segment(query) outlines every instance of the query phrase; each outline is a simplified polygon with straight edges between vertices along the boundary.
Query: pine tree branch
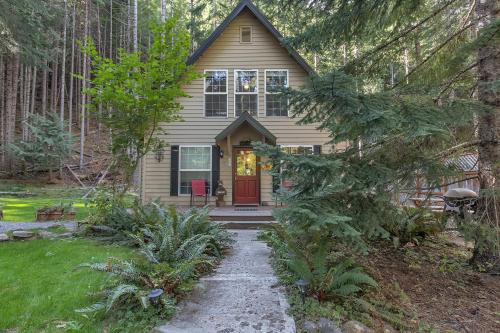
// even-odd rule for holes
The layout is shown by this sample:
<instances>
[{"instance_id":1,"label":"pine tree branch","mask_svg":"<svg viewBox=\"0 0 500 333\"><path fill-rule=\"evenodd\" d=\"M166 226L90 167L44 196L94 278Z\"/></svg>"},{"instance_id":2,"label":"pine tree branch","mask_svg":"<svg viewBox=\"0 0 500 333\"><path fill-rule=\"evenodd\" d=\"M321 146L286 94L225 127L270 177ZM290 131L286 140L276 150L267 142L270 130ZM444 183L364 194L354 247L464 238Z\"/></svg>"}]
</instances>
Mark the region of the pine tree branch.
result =
<instances>
[{"instance_id":1,"label":"pine tree branch","mask_svg":"<svg viewBox=\"0 0 500 333\"><path fill-rule=\"evenodd\" d=\"M392 39L378 46L373 50L368 52L356 60L354 61L359 63L367 58L380 51L388 47L401 39L415 30L420 27L428 21L436 16L455 2L457 0L451 0L425 18L414 25L410 27Z\"/></svg>"},{"instance_id":2,"label":"pine tree branch","mask_svg":"<svg viewBox=\"0 0 500 333\"><path fill-rule=\"evenodd\" d=\"M450 155L456 151L459 150L479 145L481 141L479 140L475 140L471 141L465 142L449 148L435 155L436 159L438 157L445 157Z\"/></svg>"},{"instance_id":3,"label":"pine tree branch","mask_svg":"<svg viewBox=\"0 0 500 333\"><path fill-rule=\"evenodd\" d=\"M477 66L483 61L493 56L497 56L500 52L498 52L495 54L486 56L482 58L465 68L459 72L451 79L447 82L445 87L441 90L436 99L440 98L452 85L454 83L464 74Z\"/></svg>"},{"instance_id":4,"label":"pine tree branch","mask_svg":"<svg viewBox=\"0 0 500 333\"><path fill-rule=\"evenodd\" d=\"M451 35L442 43L437 47L425 58L422 61L409 71L409 73L402 78L399 82L394 85L391 89L395 89L395 88L400 86L404 81L412 75L426 63L444 47L455 38L461 34L474 25L474 22L472 22L460 29ZM476 19L479 20L480 18Z\"/></svg>"}]
</instances>

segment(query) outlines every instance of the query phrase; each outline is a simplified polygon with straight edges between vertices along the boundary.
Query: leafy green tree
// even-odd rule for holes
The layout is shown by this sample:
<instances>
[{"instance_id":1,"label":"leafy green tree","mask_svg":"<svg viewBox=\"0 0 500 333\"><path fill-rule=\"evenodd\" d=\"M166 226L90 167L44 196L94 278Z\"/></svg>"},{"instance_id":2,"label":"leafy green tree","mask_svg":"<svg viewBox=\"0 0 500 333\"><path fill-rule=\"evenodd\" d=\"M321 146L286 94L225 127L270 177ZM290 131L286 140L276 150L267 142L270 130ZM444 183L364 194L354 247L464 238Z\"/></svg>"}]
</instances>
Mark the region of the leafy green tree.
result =
<instances>
[{"instance_id":1,"label":"leafy green tree","mask_svg":"<svg viewBox=\"0 0 500 333\"><path fill-rule=\"evenodd\" d=\"M186 29L180 25L178 19L174 17L159 25L152 23L153 41L149 50L143 54L138 52L130 53L119 50L117 61L99 56L94 44L90 41L86 51L90 56L93 64L91 83L91 88L87 89L87 93L92 97L92 104L96 110L103 104L104 110L100 116L100 121L111 130L111 149L114 159L114 167L123 173L126 186L124 191L128 190L133 175L143 157L149 152L159 148L164 144L157 135L163 131L159 124L181 120L179 113L181 107L178 98L187 96L181 88L198 75L185 64L189 48L189 36Z\"/></svg>"},{"instance_id":2,"label":"leafy green tree","mask_svg":"<svg viewBox=\"0 0 500 333\"><path fill-rule=\"evenodd\" d=\"M48 170L49 174L49 181L53 180L52 173L53 169L60 167L63 160L67 158L71 155L72 147L74 140L70 133L65 130L64 125L56 113L52 113L45 116L34 114L30 114L25 122L29 130L29 139L25 141L21 141L10 145L10 152L25 163L32 166L34 170Z\"/></svg>"}]
</instances>

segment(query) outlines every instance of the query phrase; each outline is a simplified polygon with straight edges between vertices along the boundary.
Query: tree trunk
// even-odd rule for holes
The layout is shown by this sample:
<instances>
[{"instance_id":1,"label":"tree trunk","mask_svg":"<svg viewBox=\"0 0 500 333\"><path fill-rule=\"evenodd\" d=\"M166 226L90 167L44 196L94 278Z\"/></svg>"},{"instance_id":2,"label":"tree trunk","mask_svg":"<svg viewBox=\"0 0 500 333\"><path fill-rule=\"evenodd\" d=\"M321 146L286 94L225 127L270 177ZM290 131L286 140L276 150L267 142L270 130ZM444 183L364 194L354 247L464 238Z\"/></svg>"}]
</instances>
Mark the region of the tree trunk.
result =
<instances>
[{"instance_id":1,"label":"tree trunk","mask_svg":"<svg viewBox=\"0 0 500 333\"><path fill-rule=\"evenodd\" d=\"M55 114L57 106L58 76L58 57L56 54L56 58L52 66L51 85L51 112Z\"/></svg>"},{"instance_id":2,"label":"tree trunk","mask_svg":"<svg viewBox=\"0 0 500 333\"><path fill-rule=\"evenodd\" d=\"M131 26L132 22L131 17L131 5L130 1L132 0L128 0L127 3L127 11L126 36L125 40L126 46L125 48L127 52L130 52Z\"/></svg>"},{"instance_id":3,"label":"tree trunk","mask_svg":"<svg viewBox=\"0 0 500 333\"><path fill-rule=\"evenodd\" d=\"M0 145L5 149L5 120L6 116L5 103L5 91L4 87L5 79L5 72L4 59L3 55L0 55ZM0 166L4 167L5 161L5 153L4 149L0 149Z\"/></svg>"},{"instance_id":4,"label":"tree trunk","mask_svg":"<svg viewBox=\"0 0 500 333\"><path fill-rule=\"evenodd\" d=\"M133 0L133 15L132 19L133 29L133 50L134 52L138 52L138 0Z\"/></svg>"},{"instance_id":5,"label":"tree trunk","mask_svg":"<svg viewBox=\"0 0 500 333\"><path fill-rule=\"evenodd\" d=\"M160 0L160 20L162 23L165 22L166 18L166 0Z\"/></svg>"},{"instance_id":6,"label":"tree trunk","mask_svg":"<svg viewBox=\"0 0 500 333\"><path fill-rule=\"evenodd\" d=\"M487 267L493 270L500 270L500 198L500 159L500 96L494 86L500 79L500 43L497 37L490 40L487 44L480 47L478 53L478 58L482 59L478 67L478 99L491 108L491 111L479 114L478 119L479 128L478 133L480 142L478 150L479 154L479 173L481 193L481 198L479 206L479 216L483 216L482 223L496 231L496 246L489 246L487 250L479 251L477 243L472 260L473 264L477 266ZM497 0L481 0L477 2L476 13L479 19L479 34L490 23L500 18L500 5Z\"/></svg>"},{"instance_id":7,"label":"tree trunk","mask_svg":"<svg viewBox=\"0 0 500 333\"><path fill-rule=\"evenodd\" d=\"M82 78L83 76L82 84L81 107L81 111L80 118L81 116L80 125L80 155L79 164L81 170L84 164L84 154L85 142L86 106L86 95L84 91L86 87L87 69L87 56L84 54L82 54L83 67L82 72ZM84 46L87 47L88 22L89 0L85 0L85 10L84 33Z\"/></svg>"},{"instance_id":8,"label":"tree trunk","mask_svg":"<svg viewBox=\"0 0 500 333\"><path fill-rule=\"evenodd\" d=\"M62 58L61 65L61 72L60 95L60 119L62 123L64 122L65 96L65 76L66 54L66 46L67 24L67 1L65 0L64 3L64 11L63 34Z\"/></svg>"},{"instance_id":9,"label":"tree trunk","mask_svg":"<svg viewBox=\"0 0 500 333\"><path fill-rule=\"evenodd\" d=\"M70 134L72 133L73 111L73 94L74 80L73 76L74 70L75 47L75 43L76 15L76 3L73 7L72 20L72 33L71 54L70 67L69 86L69 90L68 113L68 130Z\"/></svg>"},{"instance_id":10,"label":"tree trunk","mask_svg":"<svg viewBox=\"0 0 500 333\"><path fill-rule=\"evenodd\" d=\"M35 111L36 95L36 83L37 71L37 67L35 66L33 67L32 82L32 90L31 103L31 107L30 112L32 115Z\"/></svg>"},{"instance_id":11,"label":"tree trunk","mask_svg":"<svg viewBox=\"0 0 500 333\"><path fill-rule=\"evenodd\" d=\"M10 144L14 142L15 136L15 124L16 120L17 100L19 77L20 55L17 53L13 54L10 54L7 59L7 68L6 91L6 132L5 145L6 147ZM13 167L13 161L10 157L8 160L8 166L11 171Z\"/></svg>"},{"instance_id":12,"label":"tree trunk","mask_svg":"<svg viewBox=\"0 0 500 333\"><path fill-rule=\"evenodd\" d=\"M42 76L42 115L45 115L47 111L47 98L48 76L47 63L45 63L44 66Z\"/></svg>"},{"instance_id":13,"label":"tree trunk","mask_svg":"<svg viewBox=\"0 0 500 333\"><path fill-rule=\"evenodd\" d=\"M110 18L109 37L109 58L112 59L113 59L113 0L110 0Z\"/></svg>"}]
</instances>

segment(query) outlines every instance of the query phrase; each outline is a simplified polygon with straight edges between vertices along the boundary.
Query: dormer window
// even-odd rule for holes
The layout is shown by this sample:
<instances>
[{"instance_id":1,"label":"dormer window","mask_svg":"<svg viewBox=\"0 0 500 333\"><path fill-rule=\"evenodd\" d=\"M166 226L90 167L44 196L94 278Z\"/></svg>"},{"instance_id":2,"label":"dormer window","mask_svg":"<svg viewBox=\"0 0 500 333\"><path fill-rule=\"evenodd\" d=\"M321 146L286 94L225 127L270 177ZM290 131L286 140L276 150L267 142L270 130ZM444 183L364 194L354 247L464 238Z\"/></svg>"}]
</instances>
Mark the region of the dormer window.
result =
<instances>
[{"instance_id":1,"label":"dormer window","mask_svg":"<svg viewBox=\"0 0 500 333\"><path fill-rule=\"evenodd\" d=\"M252 43L252 27L250 26L241 26L240 29L240 43Z\"/></svg>"}]
</instances>

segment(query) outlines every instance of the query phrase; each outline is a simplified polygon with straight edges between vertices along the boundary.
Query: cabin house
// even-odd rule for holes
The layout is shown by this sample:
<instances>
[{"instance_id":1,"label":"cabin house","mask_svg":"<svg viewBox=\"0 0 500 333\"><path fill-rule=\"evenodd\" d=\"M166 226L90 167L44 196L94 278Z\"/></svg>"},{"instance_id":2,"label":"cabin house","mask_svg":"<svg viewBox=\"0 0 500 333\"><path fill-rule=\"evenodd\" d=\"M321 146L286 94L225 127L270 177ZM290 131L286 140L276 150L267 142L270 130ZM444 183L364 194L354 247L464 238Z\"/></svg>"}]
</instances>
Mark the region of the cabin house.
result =
<instances>
[{"instance_id":1,"label":"cabin house","mask_svg":"<svg viewBox=\"0 0 500 333\"><path fill-rule=\"evenodd\" d=\"M213 205L218 181L222 181L227 192L225 202L229 205L274 205L272 176L261 168L260 158L255 156L250 143L256 141L280 146L290 153L318 153L331 151L328 134L317 129L317 125L297 125L297 119L291 119L288 103L277 91L283 87L301 88L315 72L297 52L283 46L280 41L282 36L250 0L243 0L213 32L205 42L189 57L188 63L205 76L195 80L184 89L190 97L180 99L183 106L181 113L183 121L162 125L166 132L161 136L168 144L164 151L147 155L143 160L141 175L141 193L144 201L159 199L166 204L189 205L193 180L204 180L209 203Z\"/></svg>"}]
</instances>

